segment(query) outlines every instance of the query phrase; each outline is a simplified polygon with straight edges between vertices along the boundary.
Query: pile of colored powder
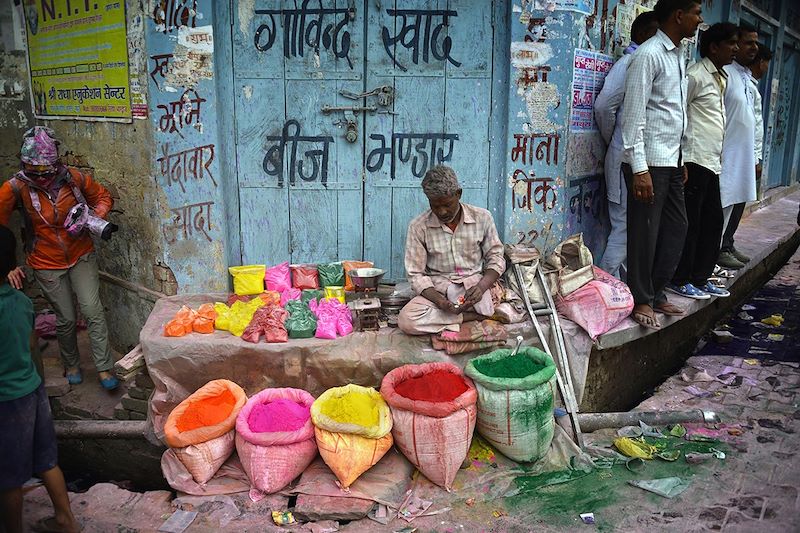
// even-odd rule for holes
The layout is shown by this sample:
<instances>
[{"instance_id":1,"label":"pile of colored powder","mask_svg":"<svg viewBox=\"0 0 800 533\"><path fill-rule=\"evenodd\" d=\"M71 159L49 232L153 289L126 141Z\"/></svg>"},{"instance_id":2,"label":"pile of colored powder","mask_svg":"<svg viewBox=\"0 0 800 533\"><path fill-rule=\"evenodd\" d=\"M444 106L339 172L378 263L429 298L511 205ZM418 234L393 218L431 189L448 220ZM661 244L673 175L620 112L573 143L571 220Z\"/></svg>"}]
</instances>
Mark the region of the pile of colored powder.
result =
<instances>
[{"instance_id":1,"label":"pile of colored powder","mask_svg":"<svg viewBox=\"0 0 800 533\"><path fill-rule=\"evenodd\" d=\"M376 401L367 394L359 392L349 392L341 396L330 398L320 406L321 413L334 420L340 423L348 423L368 427L377 425L379 421L378 405Z\"/></svg>"},{"instance_id":2,"label":"pile of colored powder","mask_svg":"<svg viewBox=\"0 0 800 533\"><path fill-rule=\"evenodd\" d=\"M203 398L192 402L177 421L176 426L179 432L190 431L201 427L212 426L218 424L226 419L230 414L236 402L234 395L227 389L216 396Z\"/></svg>"},{"instance_id":3,"label":"pile of colored powder","mask_svg":"<svg viewBox=\"0 0 800 533\"><path fill-rule=\"evenodd\" d=\"M453 400L468 390L468 387L463 377L444 370L437 370L422 376L406 380L399 384L395 388L396 392L402 396L412 400L416 400L436 402L444 402Z\"/></svg>"},{"instance_id":4,"label":"pile of colored powder","mask_svg":"<svg viewBox=\"0 0 800 533\"><path fill-rule=\"evenodd\" d=\"M545 368L525 355L521 354L516 355L495 360L479 360L474 363L475 368L484 375L489 377L504 378L523 378L533 374Z\"/></svg>"},{"instance_id":5,"label":"pile of colored powder","mask_svg":"<svg viewBox=\"0 0 800 533\"><path fill-rule=\"evenodd\" d=\"M310 408L291 400L283 399L279 399L265 404L260 404L253 407L248 418L248 424L252 432L281 432L296 431L304 426L310 416Z\"/></svg>"}]
</instances>

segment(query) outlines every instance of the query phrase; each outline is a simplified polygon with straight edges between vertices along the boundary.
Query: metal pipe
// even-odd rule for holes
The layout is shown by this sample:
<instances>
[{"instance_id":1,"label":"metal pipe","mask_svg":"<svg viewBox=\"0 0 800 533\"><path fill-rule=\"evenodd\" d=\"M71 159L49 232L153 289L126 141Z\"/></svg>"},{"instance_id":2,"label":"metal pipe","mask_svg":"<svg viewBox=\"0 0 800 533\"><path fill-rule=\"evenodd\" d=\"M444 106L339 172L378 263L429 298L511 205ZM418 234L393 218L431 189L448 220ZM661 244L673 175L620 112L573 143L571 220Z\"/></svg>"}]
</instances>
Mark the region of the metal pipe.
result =
<instances>
[{"instance_id":1,"label":"metal pipe","mask_svg":"<svg viewBox=\"0 0 800 533\"><path fill-rule=\"evenodd\" d=\"M661 425L681 423L719 423L720 419L717 414L711 411L698 409L686 411L637 411L602 413L578 413L581 430L589 432L604 428L617 428L630 425L637 425L641 421L649 425Z\"/></svg>"},{"instance_id":2,"label":"metal pipe","mask_svg":"<svg viewBox=\"0 0 800 533\"><path fill-rule=\"evenodd\" d=\"M97 420L55 420L54 424L57 438L66 439L138 439L143 438L147 427L147 421Z\"/></svg>"}]
</instances>

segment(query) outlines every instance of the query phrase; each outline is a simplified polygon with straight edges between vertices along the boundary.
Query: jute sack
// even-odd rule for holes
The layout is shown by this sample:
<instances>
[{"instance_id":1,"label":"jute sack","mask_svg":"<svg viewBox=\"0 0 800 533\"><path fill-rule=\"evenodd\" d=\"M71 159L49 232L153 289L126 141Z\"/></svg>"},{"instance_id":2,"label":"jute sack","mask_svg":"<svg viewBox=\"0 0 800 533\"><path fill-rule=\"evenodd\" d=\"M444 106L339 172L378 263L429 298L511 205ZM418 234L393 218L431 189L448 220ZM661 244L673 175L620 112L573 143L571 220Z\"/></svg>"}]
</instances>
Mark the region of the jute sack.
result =
<instances>
[{"instance_id":1,"label":"jute sack","mask_svg":"<svg viewBox=\"0 0 800 533\"><path fill-rule=\"evenodd\" d=\"M459 367L450 362L433 362L415 365L405 365L389 372L382 381L381 394L390 406L393 423L392 433L397 449L432 482L449 490L469 450L476 422L477 408L477 392L471 379L465 377ZM435 371L445 371L463 377L468 389L452 401L433 402L409 399L397 393L395 387L407 380L420 377Z\"/></svg>"},{"instance_id":2,"label":"jute sack","mask_svg":"<svg viewBox=\"0 0 800 533\"><path fill-rule=\"evenodd\" d=\"M280 491L288 485L306 469L316 456L317 450L314 434L314 428L310 418L299 430L284 432L253 432L247 422L254 407L281 399L290 400L310 408L314 401L312 394L302 390L291 388L270 388L261 391L249 399L239 414L236 424L236 449L243 467L251 483L250 498L254 501L259 501L266 495Z\"/></svg>"},{"instance_id":3,"label":"jute sack","mask_svg":"<svg viewBox=\"0 0 800 533\"><path fill-rule=\"evenodd\" d=\"M177 457L182 461L197 483L202 484L209 481L234 450L234 429L237 416L247 400L244 390L232 381L221 379L210 381L174 408L168 417L164 428L166 444L174 450ZM217 423L203 426L183 432L178 429L182 417L193 407L203 400L217 397L227 392L233 396L234 402L227 416Z\"/></svg>"},{"instance_id":4,"label":"jute sack","mask_svg":"<svg viewBox=\"0 0 800 533\"><path fill-rule=\"evenodd\" d=\"M336 476L343 488L347 488L363 473L376 464L391 447L394 441L391 434L392 424L392 416L388 406L379 393L371 388L351 384L343 387L332 388L323 393L311 406L311 417L315 427L315 436L321 457ZM378 409L378 424L363 426L358 424L337 422L324 414L321 407L326 403L351 392L358 392L368 395Z\"/></svg>"},{"instance_id":5,"label":"jute sack","mask_svg":"<svg viewBox=\"0 0 800 533\"><path fill-rule=\"evenodd\" d=\"M542 369L523 378L501 378L484 375L474 366L477 361L494 361L510 356L512 349L501 349L470 360L465 369L465 374L474 380L478 396L477 431L502 453L513 460L521 462L535 462L547 453L554 434L554 415L555 365L550 356L535 347L526 347L519 350L519 354L530 358Z\"/></svg>"}]
</instances>

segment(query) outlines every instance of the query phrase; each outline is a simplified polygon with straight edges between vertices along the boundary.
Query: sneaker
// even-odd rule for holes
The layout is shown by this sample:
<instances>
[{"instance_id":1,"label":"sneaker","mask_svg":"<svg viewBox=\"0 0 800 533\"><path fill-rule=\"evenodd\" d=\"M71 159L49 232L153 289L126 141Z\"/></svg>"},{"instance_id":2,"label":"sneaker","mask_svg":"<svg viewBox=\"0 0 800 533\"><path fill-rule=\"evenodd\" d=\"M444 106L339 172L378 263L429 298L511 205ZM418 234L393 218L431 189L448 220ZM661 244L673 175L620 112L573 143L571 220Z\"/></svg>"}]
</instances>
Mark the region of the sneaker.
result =
<instances>
[{"instance_id":1,"label":"sneaker","mask_svg":"<svg viewBox=\"0 0 800 533\"><path fill-rule=\"evenodd\" d=\"M703 300L710 299L711 295L699 289L690 283L680 286L673 284L667 285L666 290L685 297L694 299Z\"/></svg>"},{"instance_id":2,"label":"sneaker","mask_svg":"<svg viewBox=\"0 0 800 533\"><path fill-rule=\"evenodd\" d=\"M743 263L748 263L752 259L748 256L744 254L737 249L733 248L730 253L739 261Z\"/></svg>"},{"instance_id":3,"label":"sneaker","mask_svg":"<svg viewBox=\"0 0 800 533\"><path fill-rule=\"evenodd\" d=\"M722 278L730 279L736 276L735 272L724 268L719 265L715 265L713 275Z\"/></svg>"},{"instance_id":4,"label":"sneaker","mask_svg":"<svg viewBox=\"0 0 800 533\"><path fill-rule=\"evenodd\" d=\"M720 287L714 284L709 280L700 290L712 296L721 297L729 297L731 294L726 288Z\"/></svg>"},{"instance_id":5,"label":"sneaker","mask_svg":"<svg viewBox=\"0 0 800 533\"><path fill-rule=\"evenodd\" d=\"M740 261L730 252L721 252L718 259L717 264L724 268L737 270L742 268L746 265Z\"/></svg>"}]
</instances>

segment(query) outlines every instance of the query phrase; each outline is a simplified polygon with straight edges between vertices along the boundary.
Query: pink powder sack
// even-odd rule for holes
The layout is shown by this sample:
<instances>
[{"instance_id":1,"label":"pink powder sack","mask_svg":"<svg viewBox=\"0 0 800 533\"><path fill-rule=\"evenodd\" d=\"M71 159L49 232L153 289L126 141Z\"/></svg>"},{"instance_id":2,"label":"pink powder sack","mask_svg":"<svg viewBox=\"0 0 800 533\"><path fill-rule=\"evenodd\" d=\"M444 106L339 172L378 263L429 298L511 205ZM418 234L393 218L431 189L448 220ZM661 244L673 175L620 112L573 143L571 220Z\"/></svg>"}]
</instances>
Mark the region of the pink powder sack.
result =
<instances>
[{"instance_id":1,"label":"pink powder sack","mask_svg":"<svg viewBox=\"0 0 800 533\"><path fill-rule=\"evenodd\" d=\"M303 427L310 417L310 408L291 400L279 399L265 404L259 404L254 406L248 418L248 423L250 430L257 433L276 432L285 432L296 431Z\"/></svg>"}]
</instances>

